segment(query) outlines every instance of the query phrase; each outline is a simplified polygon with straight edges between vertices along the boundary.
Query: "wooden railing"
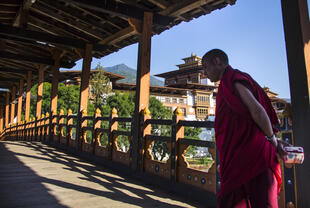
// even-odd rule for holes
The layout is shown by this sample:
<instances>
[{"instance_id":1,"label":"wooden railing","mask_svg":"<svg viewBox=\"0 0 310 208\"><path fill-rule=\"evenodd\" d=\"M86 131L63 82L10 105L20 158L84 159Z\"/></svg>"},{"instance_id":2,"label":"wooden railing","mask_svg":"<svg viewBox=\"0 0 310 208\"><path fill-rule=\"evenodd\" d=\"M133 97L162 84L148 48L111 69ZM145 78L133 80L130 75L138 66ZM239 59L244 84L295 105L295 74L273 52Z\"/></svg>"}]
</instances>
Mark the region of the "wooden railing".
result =
<instances>
[{"instance_id":1,"label":"wooden railing","mask_svg":"<svg viewBox=\"0 0 310 208\"><path fill-rule=\"evenodd\" d=\"M139 130L142 140L138 142L138 154L134 154L135 150L132 148L133 136L132 132L138 130L130 127L125 130L119 130L119 124L122 123L132 124L132 118L122 118L118 117L116 109L113 109L111 115L107 117L102 117L99 109L97 109L94 116L87 115L86 111L82 111L80 119L76 114L74 116L69 108L67 116L62 109L58 115L54 112L32 120L8 127L0 134L1 138L22 140L29 141L39 141L76 152L80 152L101 161L105 164L114 164L113 168L124 167L120 170L126 170L133 173L151 183L166 185L171 190L201 201L210 207L216 207L216 195L219 185L219 176L216 170L217 163L216 148L215 142L191 139L184 136L184 127L192 127L213 128L214 123L210 121L185 121L181 110L177 108L172 118L168 120L162 119L152 119L147 108L141 116L141 129ZM185 156L189 146L203 147L207 148L211 156L211 162L210 167L203 171L192 167ZM294 205L296 200L295 189L294 168L282 166L285 173L283 187L279 201L280 207L290 203ZM152 151L152 146L156 142L161 142L166 145L168 149L169 157L166 161L161 161L155 160ZM293 144L291 126L288 122L288 118L284 118L281 127L283 131L282 137ZM171 133L168 137L160 134L152 134L151 128L156 125L165 125L171 127ZM118 140L120 136L127 138L130 144L128 150L121 149L118 145ZM136 170L131 169L132 161L139 162ZM79 134L79 138L75 137ZM134 157L138 157L134 161Z\"/></svg>"}]
</instances>

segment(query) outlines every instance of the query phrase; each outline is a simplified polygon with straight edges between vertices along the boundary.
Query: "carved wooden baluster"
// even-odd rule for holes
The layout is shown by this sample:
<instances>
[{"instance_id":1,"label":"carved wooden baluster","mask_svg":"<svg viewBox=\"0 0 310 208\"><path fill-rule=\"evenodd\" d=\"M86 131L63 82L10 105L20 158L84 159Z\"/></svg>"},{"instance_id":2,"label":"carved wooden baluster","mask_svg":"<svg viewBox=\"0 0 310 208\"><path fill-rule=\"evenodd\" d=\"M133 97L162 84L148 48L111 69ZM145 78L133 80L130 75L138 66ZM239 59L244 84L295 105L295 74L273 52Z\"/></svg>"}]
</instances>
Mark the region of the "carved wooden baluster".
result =
<instances>
[{"instance_id":1,"label":"carved wooden baluster","mask_svg":"<svg viewBox=\"0 0 310 208\"><path fill-rule=\"evenodd\" d=\"M51 139L54 140L54 137L58 135L57 128L57 111L55 108L52 113L52 123L51 128L52 126L51 132L52 130L51 134L51 136L52 134Z\"/></svg>"},{"instance_id":2,"label":"carved wooden baluster","mask_svg":"<svg viewBox=\"0 0 310 208\"><path fill-rule=\"evenodd\" d=\"M64 113L63 109L60 109L59 116L59 122L58 126L59 125L58 127L59 131L58 136L59 134L58 138L58 142L60 142L61 137L62 137L64 136L63 131L63 127L64 119L63 117Z\"/></svg>"},{"instance_id":3,"label":"carved wooden baluster","mask_svg":"<svg viewBox=\"0 0 310 208\"><path fill-rule=\"evenodd\" d=\"M145 108L144 111L144 126L143 139L145 143L144 148L144 155L145 159L155 160L151 152L151 148L154 143L154 140L146 140L145 137L146 135L151 134L151 124L146 125L145 122L149 119L151 119L151 113L148 108ZM143 165L145 166L144 162Z\"/></svg>"},{"instance_id":4,"label":"carved wooden baluster","mask_svg":"<svg viewBox=\"0 0 310 208\"><path fill-rule=\"evenodd\" d=\"M45 130L45 116L46 115L42 114L40 125L41 132L40 137L41 142L44 138Z\"/></svg>"},{"instance_id":5,"label":"carved wooden baluster","mask_svg":"<svg viewBox=\"0 0 310 208\"><path fill-rule=\"evenodd\" d=\"M84 109L82 110L82 121L81 125L82 131L82 146L84 142L86 145L87 141L87 136L86 138L87 131L82 129L84 128L82 127L87 127L87 119L83 119L83 117L86 117L87 115L87 111L88 110Z\"/></svg>"},{"instance_id":6,"label":"carved wooden baluster","mask_svg":"<svg viewBox=\"0 0 310 208\"><path fill-rule=\"evenodd\" d=\"M45 133L45 138L43 139L47 140L48 137L49 139L50 131L49 125L50 117L50 116L48 112L47 111L45 118L46 116L45 125L45 130L46 128Z\"/></svg>"},{"instance_id":7,"label":"carved wooden baluster","mask_svg":"<svg viewBox=\"0 0 310 208\"><path fill-rule=\"evenodd\" d=\"M208 151L210 153L213 160L214 161L212 165L209 169L208 172L214 174L216 174L216 150L215 146L214 148L210 148L209 146Z\"/></svg>"},{"instance_id":8,"label":"carved wooden baluster","mask_svg":"<svg viewBox=\"0 0 310 208\"><path fill-rule=\"evenodd\" d=\"M113 119L118 117L117 112L118 111L114 108L113 107L112 111L109 124L109 141L107 146L109 154L109 157L112 159L113 150L118 150L117 142L118 136L114 136L113 133L113 131L118 129L118 123L117 121L113 121Z\"/></svg>"},{"instance_id":9,"label":"carved wooden baluster","mask_svg":"<svg viewBox=\"0 0 310 208\"><path fill-rule=\"evenodd\" d=\"M95 150L97 146L101 146L100 140L101 132L98 131L98 130L101 126L101 120L97 119L100 117L101 117L101 112L99 108L97 108L96 111L94 118L94 119L93 123L94 121L93 136L93 153L95 153Z\"/></svg>"},{"instance_id":10,"label":"carved wooden baluster","mask_svg":"<svg viewBox=\"0 0 310 208\"><path fill-rule=\"evenodd\" d=\"M41 117L39 114L37 117L37 121L36 119L35 121L37 132L35 136L36 136L36 140L39 140L41 135L41 129L40 128L41 124L40 120L41 122Z\"/></svg>"},{"instance_id":11,"label":"carved wooden baluster","mask_svg":"<svg viewBox=\"0 0 310 208\"><path fill-rule=\"evenodd\" d=\"M174 115L172 121L173 121L172 125L172 140L170 145L168 146L171 146L170 152L171 150L171 180L176 181L179 173L178 172L178 157L179 149L177 144L179 139L184 138L184 126L178 125L178 123L180 120L184 120L183 112L178 106L174 112Z\"/></svg>"},{"instance_id":12,"label":"carved wooden baluster","mask_svg":"<svg viewBox=\"0 0 310 208\"><path fill-rule=\"evenodd\" d=\"M178 162L178 166L181 167L188 168L189 166L189 164L186 159L185 154L187 151L189 147L189 145L181 144L179 144L179 151L178 156L179 154Z\"/></svg>"},{"instance_id":13,"label":"carved wooden baluster","mask_svg":"<svg viewBox=\"0 0 310 208\"><path fill-rule=\"evenodd\" d=\"M73 118L69 116L72 116L72 110L70 109L68 109L67 120L67 130L68 128L67 133L67 146L70 139L72 139L72 135L73 129L70 125L74 124L73 123Z\"/></svg>"}]
</instances>

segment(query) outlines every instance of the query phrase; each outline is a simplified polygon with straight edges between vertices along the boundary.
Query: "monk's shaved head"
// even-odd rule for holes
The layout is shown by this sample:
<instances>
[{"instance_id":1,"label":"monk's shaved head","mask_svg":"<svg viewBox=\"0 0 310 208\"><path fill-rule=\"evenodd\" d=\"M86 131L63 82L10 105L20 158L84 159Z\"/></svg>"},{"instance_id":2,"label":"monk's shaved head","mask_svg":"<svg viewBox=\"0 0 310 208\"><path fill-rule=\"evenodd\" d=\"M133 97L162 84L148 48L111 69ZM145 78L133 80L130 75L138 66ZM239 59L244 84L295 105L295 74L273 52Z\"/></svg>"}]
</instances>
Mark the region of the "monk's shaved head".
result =
<instances>
[{"instance_id":1,"label":"monk's shaved head","mask_svg":"<svg viewBox=\"0 0 310 208\"><path fill-rule=\"evenodd\" d=\"M223 64L228 65L229 62L227 54L223 51L219 49L213 49L211 50L206 53L205 54L202 59L202 62L208 61L207 60L212 62L217 56Z\"/></svg>"}]
</instances>

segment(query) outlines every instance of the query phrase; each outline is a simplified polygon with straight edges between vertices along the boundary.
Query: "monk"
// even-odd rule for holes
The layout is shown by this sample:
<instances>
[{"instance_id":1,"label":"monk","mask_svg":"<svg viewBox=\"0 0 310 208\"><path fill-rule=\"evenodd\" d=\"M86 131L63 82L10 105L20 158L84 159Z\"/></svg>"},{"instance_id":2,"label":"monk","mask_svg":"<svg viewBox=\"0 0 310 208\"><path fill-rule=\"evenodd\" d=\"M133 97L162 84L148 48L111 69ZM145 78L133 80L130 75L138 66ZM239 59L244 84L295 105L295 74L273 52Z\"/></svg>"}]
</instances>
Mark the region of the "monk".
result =
<instances>
[{"instance_id":1,"label":"monk","mask_svg":"<svg viewBox=\"0 0 310 208\"><path fill-rule=\"evenodd\" d=\"M278 124L278 119L276 114L268 97L264 91L248 74L232 68L229 64L226 53L218 49L213 49L204 55L202 61L203 70L206 76L213 82L220 81L216 101L215 133L216 139L216 143L219 154L220 190L217 197L217 208L278 208L278 196L281 185L281 169L277 158L283 158L287 154L284 149L288 144L276 138L275 134L278 130L273 126Z\"/></svg>"}]
</instances>

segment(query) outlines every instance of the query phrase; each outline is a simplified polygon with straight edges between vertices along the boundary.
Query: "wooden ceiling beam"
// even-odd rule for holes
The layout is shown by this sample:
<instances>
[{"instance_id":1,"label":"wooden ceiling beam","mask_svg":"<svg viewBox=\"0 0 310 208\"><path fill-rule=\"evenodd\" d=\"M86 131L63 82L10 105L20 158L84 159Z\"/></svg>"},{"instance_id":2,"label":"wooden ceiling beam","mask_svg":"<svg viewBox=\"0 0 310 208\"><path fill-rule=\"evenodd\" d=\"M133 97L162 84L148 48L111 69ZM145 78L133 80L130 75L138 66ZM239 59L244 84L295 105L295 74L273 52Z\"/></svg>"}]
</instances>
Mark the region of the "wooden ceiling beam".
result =
<instances>
[{"instance_id":1,"label":"wooden ceiling beam","mask_svg":"<svg viewBox=\"0 0 310 208\"><path fill-rule=\"evenodd\" d=\"M0 81L3 82L19 82L20 80L21 79L12 78L4 77L0 77Z\"/></svg>"},{"instance_id":2,"label":"wooden ceiling beam","mask_svg":"<svg viewBox=\"0 0 310 208\"><path fill-rule=\"evenodd\" d=\"M0 2L0 6L20 6L20 0L1 0Z\"/></svg>"},{"instance_id":3,"label":"wooden ceiling beam","mask_svg":"<svg viewBox=\"0 0 310 208\"><path fill-rule=\"evenodd\" d=\"M35 1L31 0L23 0L23 2L18 12L14 22L13 25L13 26L18 27L26 27L28 19L28 16L29 10L32 5Z\"/></svg>"},{"instance_id":4,"label":"wooden ceiling beam","mask_svg":"<svg viewBox=\"0 0 310 208\"><path fill-rule=\"evenodd\" d=\"M43 58L40 57L40 58L32 56L29 56L17 54L0 51L0 58L9 59L9 60L24 61L30 63L36 64L53 66L54 65L54 61L53 59ZM60 67L65 68L71 68L76 64L72 62L67 62L61 61L60 66Z\"/></svg>"},{"instance_id":5,"label":"wooden ceiling beam","mask_svg":"<svg viewBox=\"0 0 310 208\"><path fill-rule=\"evenodd\" d=\"M32 65L26 64L24 61L23 63L12 61L13 60L0 59L0 64L1 64L5 67L10 67L18 69L22 68L23 69L34 71L38 70Z\"/></svg>"},{"instance_id":6,"label":"wooden ceiling beam","mask_svg":"<svg viewBox=\"0 0 310 208\"><path fill-rule=\"evenodd\" d=\"M64 14L71 17L72 18L83 22L92 26L92 27L96 27L97 30L101 30L107 34L107 35L111 35L111 32L104 30L104 26L91 18L88 18L82 15L79 12L72 9L68 8L61 4L56 1L48 1L40 0L40 3L59 11ZM102 39L102 38L103 37L99 38Z\"/></svg>"},{"instance_id":7,"label":"wooden ceiling beam","mask_svg":"<svg viewBox=\"0 0 310 208\"><path fill-rule=\"evenodd\" d=\"M169 7L165 10L161 12L160 13L160 14L165 15L174 16L172 17L177 17L196 8L204 5L213 0L186 0L188 1L183 1L179 3L174 4Z\"/></svg>"},{"instance_id":8,"label":"wooden ceiling beam","mask_svg":"<svg viewBox=\"0 0 310 208\"><path fill-rule=\"evenodd\" d=\"M62 15L57 14L42 6L45 6L41 4L39 5L41 6L35 5L37 6L32 7L32 11L33 11L42 15L46 16L64 24L68 25L68 26L73 28L94 38L97 40L101 40L104 35L96 31L86 27L77 24L77 21L72 18L71 19L67 18L66 18Z\"/></svg>"},{"instance_id":9,"label":"wooden ceiling beam","mask_svg":"<svg viewBox=\"0 0 310 208\"><path fill-rule=\"evenodd\" d=\"M50 55L50 53L48 53L45 51L40 50L36 50L34 47L30 48L28 49L30 50L26 50L25 51L24 46L21 46L15 43L6 42L6 50L11 51L14 53L21 54L30 54L34 56L41 57L51 56Z\"/></svg>"},{"instance_id":10,"label":"wooden ceiling beam","mask_svg":"<svg viewBox=\"0 0 310 208\"><path fill-rule=\"evenodd\" d=\"M103 1L97 0L67 0L67 2L78 5L82 7L87 8L105 13L112 14L110 15L122 16L127 18L132 17L130 18L135 18L141 20L143 20L144 14L144 12L153 12L150 10L142 9L134 6L117 2L113 0L107 0ZM153 17L153 24L157 25L166 26L170 24L174 19L170 17L161 15L154 12Z\"/></svg>"},{"instance_id":11,"label":"wooden ceiling beam","mask_svg":"<svg viewBox=\"0 0 310 208\"><path fill-rule=\"evenodd\" d=\"M1 12L0 13L10 14L11 13L17 14L15 13L18 11L18 7L5 6L1 6L0 4L0 10Z\"/></svg>"},{"instance_id":12,"label":"wooden ceiling beam","mask_svg":"<svg viewBox=\"0 0 310 208\"><path fill-rule=\"evenodd\" d=\"M134 28L135 27L130 26L126 28L125 28L114 34L103 40L98 43L101 44L111 44L111 45L116 43L129 37L138 33L137 32Z\"/></svg>"},{"instance_id":13,"label":"wooden ceiling beam","mask_svg":"<svg viewBox=\"0 0 310 208\"><path fill-rule=\"evenodd\" d=\"M148 0L146 1L150 2L158 7L162 9L166 9L169 5L166 1L162 0Z\"/></svg>"},{"instance_id":14,"label":"wooden ceiling beam","mask_svg":"<svg viewBox=\"0 0 310 208\"><path fill-rule=\"evenodd\" d=\"M38 44L43 45L39 43L38 42L38 41L44 43L57 44L71 47L76 48L84 49L86 45L87 42L79 39L57 36L41 32L33 31L25 29L14 27L4 25L0 25L0 32L3 36L1 37L10 36L8 37L18 38L19 40L23 39L27 42L32 41L36 41L38 46ZM110 46L101 44L93 44L93 50L96 51L104 51L108 49L111 49Z\"/></svg>"},{"instance_id":15,"label":"wooden ceiling beam","mask_svg":"<svg viewBox=\"0 0 310 208\"><path fill-rule=\"evenodd\" d=\"M28 24L35 28L42 28L41 31L47 30L53 33L57 33L57 36L61 36L71 38L76 38L80 40L87 41L89 40L84 36L81 36L81 34L77 34L73 32L67 28L64 28L59 25L53 25L53 22L49 22L48 20L42 18L36 17L33 15L32 14L29 18L29 20Z\"/></svg>"},{"instance_id":16,"label":"wooden ceiling beam","mask_svg":"<svg viewBox=\"0 0 310 208\"><path fill-rule=\"evenodd\" d=\"M0 65L0 72L8 72L20 74L25 74L25 76L28 72L28 70L18 69L11 68L7 67L1 67ZM37 74L37 71L32 71L32 73Z\"/></svg>"}]
</instances>

